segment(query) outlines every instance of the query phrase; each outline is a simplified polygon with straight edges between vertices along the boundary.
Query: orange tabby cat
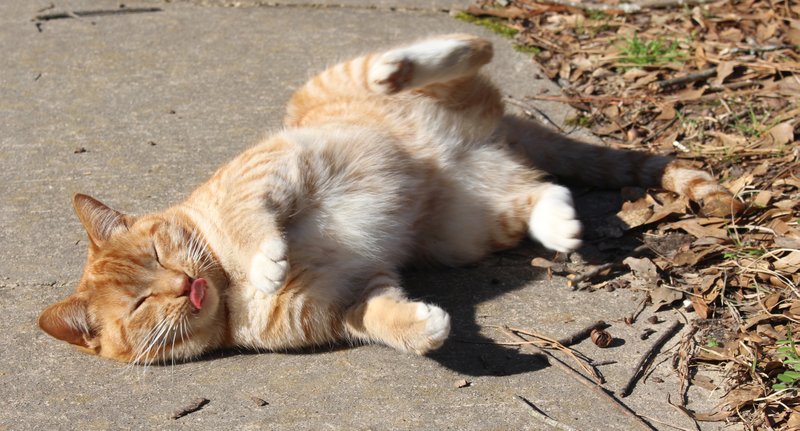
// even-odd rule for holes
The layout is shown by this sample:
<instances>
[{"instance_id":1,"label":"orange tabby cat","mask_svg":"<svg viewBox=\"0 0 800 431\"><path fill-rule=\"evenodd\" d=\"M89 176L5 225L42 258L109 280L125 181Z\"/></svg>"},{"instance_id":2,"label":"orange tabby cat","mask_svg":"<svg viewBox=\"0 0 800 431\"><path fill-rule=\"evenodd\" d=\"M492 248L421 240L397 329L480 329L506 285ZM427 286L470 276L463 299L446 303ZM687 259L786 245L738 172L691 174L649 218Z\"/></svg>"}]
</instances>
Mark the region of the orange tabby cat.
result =
<instances>
[{"instance_id":1,"label":"orange tabby cat","mask_svg":"<svg viewBox=\"0 0 800 431\"><path fill-rule=\"evenodd\" d=\"M707 173L682 167L668 158L585 145L557 135L527 120L504 115L499 92L477 72L493 57L490 42L470 35L448 35L342 63L319 74L297 91L289 103L285 130L245 152L221 168L184 202L158 213L135 217L112 210L91 197L76 194L73 205L90 238L87 262L76 293L44 310L38 323L47 333L101 356L142 364L165 359L190 359L215 348L238 346L266 349L285 349L340 341L375 342L421 354L441 346L450 331L449 315L437 306L407 299L398 280L397 269L413 261L426 260L455 266L476 260L495 250L513 247L527 234L551 249L564 252L578 248L581 228L568 189L542 180L540 170L605 188L627 185L658 186L686 195L716 213L738 212L740 204Z\"/></svg>"}]
</instances>

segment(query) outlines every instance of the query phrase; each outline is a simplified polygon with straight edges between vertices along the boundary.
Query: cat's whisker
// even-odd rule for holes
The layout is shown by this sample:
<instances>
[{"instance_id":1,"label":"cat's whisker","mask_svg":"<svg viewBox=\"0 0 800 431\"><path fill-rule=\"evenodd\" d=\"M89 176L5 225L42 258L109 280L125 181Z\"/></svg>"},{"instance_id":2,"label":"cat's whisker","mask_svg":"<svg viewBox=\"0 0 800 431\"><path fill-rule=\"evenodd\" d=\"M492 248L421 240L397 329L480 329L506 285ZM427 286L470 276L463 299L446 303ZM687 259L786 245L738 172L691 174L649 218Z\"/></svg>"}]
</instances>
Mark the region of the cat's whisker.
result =
<instances>
[{"instance_id":1,"label":"cat's whisker","mask_svg":"<svg viewBox=\"0 0 800 431\"><path fill-rule=\"evenodd\" d=\"M172 371L174 374L175 358L175 354L174 356L175 348L175 342L178 332L177 328L173 328L174 324L174 320L171 326L171 331L173 332L170 350L171 360L171 365Z\"/></svg>"},{"instance_id":2,"label":"cat's whisker","mask_svg":"<svg viewBox=\"0 0 800 431\"><path fill-rule=\"evenodd\" d=\"M146 372L147 368L155 362L158 356L158 347L155 351L155 355L150 355L153 353L153 348L159 345L160 340L164 337L167 332L168 327L168 323L165 318L159 322L158 326L161 328L153 338L149 344L144 352L145 354L145 358L144 371Z\"/></svg>"},{"instance_id":3,"label":"cat's whisker","mask_svg":"<svg viewBox=\"0 0 800 431\"><path fill-rule=\"evenodd\" d=\"M143 365L140 361L150 350L145 348L150 344L153 337L157 334L164 322L163 321L156 325L139 341L134 349L135 358L129 365L129 367Z\"/></svg>"}]
</instances>

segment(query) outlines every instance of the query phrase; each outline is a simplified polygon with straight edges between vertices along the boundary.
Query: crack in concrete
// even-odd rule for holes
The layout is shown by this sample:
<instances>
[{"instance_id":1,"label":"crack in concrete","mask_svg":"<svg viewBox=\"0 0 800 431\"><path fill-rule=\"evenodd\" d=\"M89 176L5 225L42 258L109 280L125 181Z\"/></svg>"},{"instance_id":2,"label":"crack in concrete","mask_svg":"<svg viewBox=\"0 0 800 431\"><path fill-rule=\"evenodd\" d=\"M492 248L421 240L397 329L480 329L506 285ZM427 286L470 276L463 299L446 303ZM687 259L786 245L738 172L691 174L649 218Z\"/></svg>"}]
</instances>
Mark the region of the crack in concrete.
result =
<instances>
[{"instance_id":1,"label":"crack in concrete","mask_svg":"<svg viewBox=\"0 0 800 431\"><path fill-rule=\"evenodd\" d=\"M38 282L27 282L23 281L9 282L0 282L0 290L20 288L48 288L55 287L59 288L73 285L78 281L67 280L69 281L60 281Z\"/></svg>"}]
</instances>

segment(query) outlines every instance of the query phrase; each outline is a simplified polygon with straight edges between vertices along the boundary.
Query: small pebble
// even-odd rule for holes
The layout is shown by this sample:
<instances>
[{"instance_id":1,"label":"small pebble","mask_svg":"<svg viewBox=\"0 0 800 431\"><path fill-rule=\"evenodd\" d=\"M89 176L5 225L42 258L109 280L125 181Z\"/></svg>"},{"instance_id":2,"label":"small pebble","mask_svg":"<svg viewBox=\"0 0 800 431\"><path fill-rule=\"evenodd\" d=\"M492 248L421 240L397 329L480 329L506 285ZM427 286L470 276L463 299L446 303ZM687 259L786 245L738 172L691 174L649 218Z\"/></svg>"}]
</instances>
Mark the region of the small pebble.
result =
<instances>
[{"instance_id":1,"label":"small pebble","mask_svg":"<svg viewBox=\"0 0 800 431\"><path fill-rule=\"evenodd\" d=\"M255 406L262 407L268 405L269 403L263 399L260 398L255 396L250 396L250 400L254 402L257 405Z\"/></svg>"}]
</instances>

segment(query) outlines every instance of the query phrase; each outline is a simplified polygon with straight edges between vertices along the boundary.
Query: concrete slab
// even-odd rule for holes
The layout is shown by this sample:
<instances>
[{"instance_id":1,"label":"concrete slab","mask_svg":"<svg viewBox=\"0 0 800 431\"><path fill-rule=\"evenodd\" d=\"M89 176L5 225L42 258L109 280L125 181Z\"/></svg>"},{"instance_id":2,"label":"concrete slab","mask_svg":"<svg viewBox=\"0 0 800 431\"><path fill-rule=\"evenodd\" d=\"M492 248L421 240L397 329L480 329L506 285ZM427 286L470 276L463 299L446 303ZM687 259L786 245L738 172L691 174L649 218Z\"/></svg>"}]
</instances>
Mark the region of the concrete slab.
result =
<instances>
[{"instance_id":1,"label":"concrete slab","mask_svg":"<svg viewBox=\"0 0 800 431\"><path fill-rule=\"evenodd\" d=\"M584 293L568 291L562 278L550 279L527 263L543 250L528 245L470 268L411 271L405 277L413 294L441 304L454 316L453 338L431 357L409 356L378 346L287 354L230 352L195 363L149 368L130 368L79 353L39 332L34 320L45 306L69 293L79 277L86 245L83 231L68 206L72 192L88 192L119 209L139 213L155 210L182 198L215 168L280 124L285 100L314 70L357 53L435 33L462 31L482 34L496 41L497 58L489 70L506 93L523 100L527 95L558 92L526 56L514 52L508 42L441 13L361 7L346 8L282 7L222 8L189 3L142 3L163 9L159 12L43 22L40 30L29 20L50 2L17 0L0 4L0 131L0 178L6 203L0 209L0 302L5 311L0 321L0 403L0 429L542 429L511 396L521 394L558 420L582 429L633 429L631 423L584 388L540 360L510 347L472 343L504 338L490 326L508 324L561 336L600 318L613 323L612 333L626 342L612 349L599 349L585 341L579 349L597 360L613 359L619 363L602 367L612 389L623 384L633 363L651 342L638 339L645 321L627 327L619 321L635 307L637 295L628 291ZM652 374L664 382L642 384L626 401L633 409L668 422L688 426L687 419L665 404L666 393L676 393L677 383L669 367L661 365ZM56 11L118 8L117 2L76 0L57 3ZM176 421L166 416L198 396L211 400L204 409ZM557 122L570 111L556 103L538 106ZM467 389L453 387L459 378L473 381ZM250 396L266 399L270 405L257 408Z\"/></svg>"}]
</instances>

